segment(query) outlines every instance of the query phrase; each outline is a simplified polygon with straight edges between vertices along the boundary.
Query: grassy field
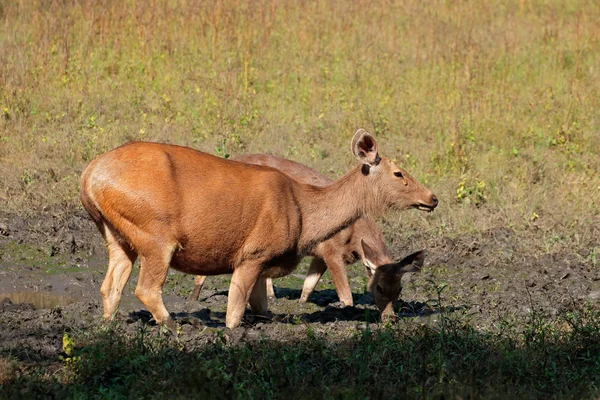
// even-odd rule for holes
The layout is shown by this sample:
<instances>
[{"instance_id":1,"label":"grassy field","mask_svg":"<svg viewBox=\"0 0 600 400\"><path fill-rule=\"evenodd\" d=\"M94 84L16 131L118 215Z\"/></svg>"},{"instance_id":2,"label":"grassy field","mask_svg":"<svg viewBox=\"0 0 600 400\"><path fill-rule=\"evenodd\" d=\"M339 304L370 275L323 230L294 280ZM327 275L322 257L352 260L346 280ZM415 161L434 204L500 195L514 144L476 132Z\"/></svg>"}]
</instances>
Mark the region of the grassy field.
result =
<instances>
[{"instance_id":1,"label":"grassy field","mask_svg":"<svg viewBox=\"0 0 600 400\"><path fill-rule=\"evenodd\" d=\"M123 2L119 1L0 2L0 169L0 200L5 211L32 212L45 207L78 208L78 174L97 155L130 140L152 140L188 145L221 155L248 152L270 152L304 162L336 178L353 163L347 145L357 127L365 127L379 139L382 154L393 157L436 192L441 200L440 217L432 222L449 230L483 229L497 223L521 228L535 224L545 228L568 227L589 222L598 216L600 132L600 25L600 5L594 1L473 1L422 3L416 2L255 1L229 1L186 2L182 1Z\"/></svg>"},{"instance_id":2,"label":"grassy field","mask_svg":"<svg viewBox=\"0 0 600 400\"><path fill-rule=\"evenodd\" d=\"M45 211L68 214L81 208L78 195L79 174L94 157L129 140L161 141L189 146L225 157L248 152L272 153L303 162L334 178L340 176L354 164L348 145L357 127L365 128L377 138L381 154L392 158L437 194L441 204L433 215L404 213L401 222L386 222L385 235L423 235L453 237L507 227L526 238L532 254L576 251L578 256L597 266L600 181L600 3L594 0L376 1L188 1L178 0L120 1L114 0L0 1L0 214L30 216ZM292 349L268 341L231 347L214 345L182 352L178 344L152 337L150 351L135 337L122 336L109 346L104 332L78 336L82 358L53 377L17 367L0 358L0 390L4 381L27 393L40 393L44 385L54 381L48 391L87 398L89 388L109 382L107 391L93 394L100 398L128 398L139 389L145 368L160 374L173 373L179 378L168 384L153 381L146 398L191 384L191 391L201 391L200 382L216 381L226 397L270 397L283 387L307 387L328 381L333 391L311 397L358 398L381 379L390 379L399 371L393 360L421 351L424 358L405 361L407 370L397 375L408 383L392 387L411 397L501 397L523 395L565 397L593 396L597 387L600 350L596 337L600 323L593 312L579 309L556 320L529 321L524 331L476 331L470 325L402 328L355 336L334 347L321 337L309 336ZM261 373L261 365L284 359L310 372L301 377L297 369ZM111 364L128 353L114 374L105 379L99 348L106 349ZM378 367L362 362L377 347ZM380 388L371 397L388 397L390 388ZM184 372L181 366L195 362L199 369ZM302 351L316 353L316 359L305 360ZM234 377L228 375L234 367L244 372ZM255 364L248 352L259 355ZM486 370L488 381L477 372Z\"/></svg>"}]
</instances>

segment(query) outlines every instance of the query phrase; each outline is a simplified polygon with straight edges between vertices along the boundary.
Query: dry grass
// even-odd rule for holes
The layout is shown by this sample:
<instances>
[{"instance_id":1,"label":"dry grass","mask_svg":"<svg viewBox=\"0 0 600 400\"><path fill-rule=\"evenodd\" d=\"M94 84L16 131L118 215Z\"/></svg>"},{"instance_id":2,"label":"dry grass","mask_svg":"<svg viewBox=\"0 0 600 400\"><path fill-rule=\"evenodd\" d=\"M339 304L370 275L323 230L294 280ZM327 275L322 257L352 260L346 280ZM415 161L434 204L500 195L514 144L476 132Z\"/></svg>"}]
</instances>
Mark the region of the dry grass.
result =
<instances>
[{"instance_id":1,"label":"dry grass","mask_svg":"<svg viewBox=\"0 0 600 400\"><path fill-rule=\"evenodd\" d=\"M0 357L0 386L1 386L15 378L17 366L15 361L5 357Z\"/></svg>"},{"instance_id":2,"label":"dry grass","mask_svg":"<svg viewBox=\"0 0 600 400\"><path fill-rule=\"evenodd\" d=\"M332 176L340 175L352 164L347 145L355 129L363 126L377 135L383 154L394 157L438 194L442 202L435 216L405 215L406 226L418 226L427 231L453 233L505 225L517 228L539 227L544 235L559 229L574 231L598 221L600 130L600 5L592 0L416 2L258 1L141 1L0 1L0 189L2 211L26 213L49 207L68 210L78 206L78 174L93 157L126 141L140 139L184 144L215 153L273 152L308 164Z\"/></svg>"}]
</instances>

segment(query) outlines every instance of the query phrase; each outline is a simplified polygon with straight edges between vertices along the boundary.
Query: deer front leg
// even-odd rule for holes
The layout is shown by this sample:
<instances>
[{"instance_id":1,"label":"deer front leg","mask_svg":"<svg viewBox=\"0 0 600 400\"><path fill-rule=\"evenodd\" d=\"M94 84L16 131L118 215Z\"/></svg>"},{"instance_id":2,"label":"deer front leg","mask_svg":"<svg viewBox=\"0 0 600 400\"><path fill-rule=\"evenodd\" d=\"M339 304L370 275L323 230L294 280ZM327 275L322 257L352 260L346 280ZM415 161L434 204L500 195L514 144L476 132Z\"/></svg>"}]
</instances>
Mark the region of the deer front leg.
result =
<instances>
[{"instance_id":1,"label":"deer front leg","mask_svg":"<svg viewBox=\"0 0 600 400\"><path fill-rule=\"evenodd\" d=\"M228 297L226 320L226 327L231 328L237 327L240 323L244 313L251 294L259 278L261 268L261 264L255 261L243 263L236 268L233 273L230 286ZM266 286L263 280L263 284L266 298Z\"/></svg>"},{"instance_id":2,"label":"deer front leg","mask_svg":"<svg viewBox=\"0 0 600 400\"><path fill-rule=\"evenodd\" d=\"M306 302L316 286L322 276L327 269L327 266L322 258L314 256L312 260L306 277L304 282L303 287L302 293L299 302Z\"/></svg>"}]
</instances>

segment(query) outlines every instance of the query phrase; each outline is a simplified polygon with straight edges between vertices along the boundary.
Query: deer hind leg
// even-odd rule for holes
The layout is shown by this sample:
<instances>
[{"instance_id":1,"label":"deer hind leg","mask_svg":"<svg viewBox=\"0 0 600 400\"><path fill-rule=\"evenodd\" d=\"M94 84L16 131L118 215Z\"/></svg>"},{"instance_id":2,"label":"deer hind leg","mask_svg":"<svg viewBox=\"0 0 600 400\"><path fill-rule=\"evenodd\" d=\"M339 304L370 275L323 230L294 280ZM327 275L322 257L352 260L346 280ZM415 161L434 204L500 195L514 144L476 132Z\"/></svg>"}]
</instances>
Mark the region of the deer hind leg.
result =
<instances>
[{"instance_id":1,"label":"deer hind leg","mask_svg":"<svg viewBox=\"0 0 600 400\"><path fill-rule=\"evenodd\" d=\"M173 331L177 327L165 307L162 298L162 287L166 279L170 262L177 245L166 246L155 243L153 246L144 246L150 250L144 253L140 252L140 272L135 293L138 298L151 313L158 324L164 324Z\"/></svg>"},{"instance_id":2,"label":"deer hind leg","mask_svg":"<svg viewBox=\"0 0 600 400\"><path fill-rule=\"evenodd\" d=\"M320 279L327 269L327 266L322 258L318 257L313 257L306 277L304 282L303 287L302 293L299 302L307 302L309 297L314 290L316 286Z\"/></svg>"},{"instance_id":3,"label":"deer hind leg","mask_svg":"<svg viewBox=\"0 0 600 400\"><path fill-rule=\"evenodd\" d=\"M249 298L249 302L251 307L252 313L256 316L268 317L268 282L272 279L263 277L259 277L251 293Z\"/></svg>"},{"instance_id":4,"label":"deer hind leg","mask_svg":"<svg viewBox=\"0 0 600 400\"><path fill-rule=\"evenodd\" d=\"M240 265L234 270L231 281L228 297L226 320L226 327L231 328L237 327L241 321L251 294L259 278L261 268L261 263L254 261L244 263ZM257 293L253 298L254 306L260 306L262 293L264 290L266 299L266 285L264 280L262 280L261 289L257 289Z\"/></svg>"},{"instance_id":5,"label":"deer hind leg","mask_svg":"<svg viewBox=\"0 0 600 400\"><path fill-rule=\"evenodd\" d=\"M206 276L201 275L197 275L194 281L194 287L192 293L189 295L188 300L193 301L198 301L199 297L201 291L206 278Z\"/></svg>"},{"instance_id":6,"label":"deer hind leg","mask_svg":"<svg viewBox=\"0 0 600 400\"><path fill-rule=\"evenodd\" d=\"M119 305L123 289L129 278L133 264L137 257L137 253L131 248L129 244L121 240L120 235L111 227L106 224L103 227L103 231L109 256L108 270L100 290L102 295L104 312L104 319L108 320L113 317Z\"/></svg>"},{"instance_id":7,"label":"deer hind leg","mask_svg":"<svg viewBox=\"0 0 600 400\"><path fill-rule=\"evenodd\" d=\"M347 306L353 306L353 299L351 290L349 285L345 263L337 258L326 258L327 266L340 300L342 302Z\"/></svg>"}]
</instances>

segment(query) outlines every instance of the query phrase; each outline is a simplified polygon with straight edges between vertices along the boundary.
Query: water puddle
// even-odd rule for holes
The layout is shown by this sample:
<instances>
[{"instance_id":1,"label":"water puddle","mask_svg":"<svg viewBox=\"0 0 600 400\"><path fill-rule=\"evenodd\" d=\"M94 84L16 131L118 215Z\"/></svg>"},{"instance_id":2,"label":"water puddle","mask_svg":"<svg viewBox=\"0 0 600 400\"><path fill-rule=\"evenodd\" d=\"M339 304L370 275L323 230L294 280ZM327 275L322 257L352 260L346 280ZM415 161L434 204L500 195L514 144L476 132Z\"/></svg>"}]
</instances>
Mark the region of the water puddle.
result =
<instances>
[{"instance_id":1,"label":"water puddle","mask_svg":"<svg viewBox=\"0 0 600 400\"><path fill-rule=\"evenodd\" d=\"M60 295L47 292L10 292L8 293L0 293L0 301L7 298L14 304L32 304L35 309L44 309L53 308L59 306L65 306L78 300L74 297L65 295Z\"/></svg>"}]
</instances>

